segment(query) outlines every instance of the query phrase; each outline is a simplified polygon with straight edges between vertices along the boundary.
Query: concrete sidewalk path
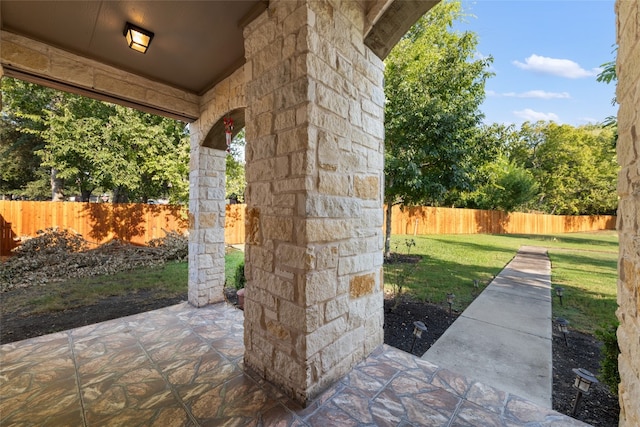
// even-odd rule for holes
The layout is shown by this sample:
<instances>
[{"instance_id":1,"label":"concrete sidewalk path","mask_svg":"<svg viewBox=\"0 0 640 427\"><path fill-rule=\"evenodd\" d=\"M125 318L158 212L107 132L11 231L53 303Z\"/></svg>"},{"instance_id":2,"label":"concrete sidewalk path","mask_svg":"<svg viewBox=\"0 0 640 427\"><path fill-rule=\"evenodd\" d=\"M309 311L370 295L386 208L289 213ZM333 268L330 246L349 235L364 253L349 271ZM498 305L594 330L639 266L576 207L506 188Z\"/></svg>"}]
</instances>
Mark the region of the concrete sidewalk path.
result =
<instances>
[{"instance_id":1,"label":"concrete sidewalk path","mask_svg":"<svg viewBox=\"0 0 640 427\"><path fill-rule=\"evenodd\" d=\"M421 358L491 386L527 399L547 408L552 408L552 331L550 263L545 247L522 246L514 258Z\"/></svg>"}]
</instances>

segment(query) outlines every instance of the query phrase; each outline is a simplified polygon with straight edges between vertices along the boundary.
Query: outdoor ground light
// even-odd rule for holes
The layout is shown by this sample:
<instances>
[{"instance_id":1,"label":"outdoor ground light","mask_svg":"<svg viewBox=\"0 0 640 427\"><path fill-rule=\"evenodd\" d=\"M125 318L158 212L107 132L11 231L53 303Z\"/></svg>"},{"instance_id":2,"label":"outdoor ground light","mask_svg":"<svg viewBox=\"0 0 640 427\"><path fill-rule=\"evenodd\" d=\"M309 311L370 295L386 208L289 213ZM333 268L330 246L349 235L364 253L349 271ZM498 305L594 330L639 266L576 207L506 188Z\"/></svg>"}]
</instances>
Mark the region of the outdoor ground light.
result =
<instances>
[{"instance_id":1,"label":"outdoor ground light","mask_svg":"<svg viewBox=\"0 0 640 427\"><path fill-rule=\"evenodd\" d=\"M479 289L479 281L478 279L474 279L473 282L474 290L476 294L478 293Z\"/></svg>"},{"instance_id":2,"label":"outdoor ground light","mask_svg":"<svg viewBox=\"0 0 640 427\"><path fill-rule=\"evenodd\" d=\"M415 321L414 324L413 336L413 340L411 348L410 353L413 353L414 345L415 345L416 339L421 338L422 334L422 333L427 331L426 325L421 321Z\"/></svg>"},{"instance_id":3,"label":"outdoor ground light","mask_svg":"<svg viewBox=\"0 0 640 427\"><path fill-rule=\"evenodd\" d=\"M560 301L561 307L563 304L563 299L562 301L564 288L559 286L555 288L556 292L556 294L558 297Z\"/></svg>"},{"instance_id":4,"label":"outdoor ground light","mask_svg":"<svg viewBox=\"0 0 640 427\"><path fill-rule=\"evenodd\" d=\"M455 298L455 295L452 293L448 293L447 296L447 302L449 306L449 313L451 316L452 310L452 305Z\"/></svg>"},{"instance_id":5,"label":"outdoor ground light","mask_svg":"<svg viewBox=\"0 0 640 427\"><path fill-rule=\"evenodd\" d=\"M562 332L562 333L564 337L565 343L568 347L567 335L569 322L565 319L560 317L556 319L556 322L558 326L559 331Z\"/></svg>"},{"instance_id":6,"label":"outdoor ground light","mask_svg":"<svg viewBox=\"0 0 640 427\"><path fill-rule=\"evenodd\" d=\"M136 51L145 54L155 34L152 32L136 26L128 22L127 22L124 29L123 35L125 36L128 46L132 49Z\"/></svg>"},{"instance_id":7,"label":"outdoor ground light","mask_svg":"<svg viewBox=\"0 0 640 427\"><path fill-rule=\"evenodd\" d=\"M585 369L581 368L575 369L575 368L571 370L577 375L574 381L573 387L577 389L577 393L572 411L572 415L576 415L577 408L581 399L583 394L588 395L591 385L599 382L595 376L589 371Z\"/></svg>"}]
</instances>

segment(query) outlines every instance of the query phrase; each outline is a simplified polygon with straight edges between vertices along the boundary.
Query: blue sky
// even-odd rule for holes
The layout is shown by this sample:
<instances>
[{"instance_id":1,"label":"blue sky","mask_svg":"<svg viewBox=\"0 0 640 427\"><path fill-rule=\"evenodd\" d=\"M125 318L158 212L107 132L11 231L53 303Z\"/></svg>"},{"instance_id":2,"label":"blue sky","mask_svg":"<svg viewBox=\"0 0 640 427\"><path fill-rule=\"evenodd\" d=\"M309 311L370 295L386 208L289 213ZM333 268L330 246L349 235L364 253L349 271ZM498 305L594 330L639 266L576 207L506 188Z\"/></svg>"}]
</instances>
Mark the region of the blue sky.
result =
<instances>
[{"instance_id":1,"label":"blue sky","mask_svg":"<svg viewBox=\"0 0 640 427\"><path fill-rule=\"evenodd\" d=\"M484 56L494 56L492 70L495 74L486 84L486 99L481 108L485 116L485 123L514 123L519 125L525 121L551 120L576 126L604 121L607 116L615 115L618 108L611 105L611 100L615 94L615 83L606 84L595 81L602 64L614 59L615 27L614 0L462 0L463 8L470 14L463 23L456 24L456 29L474 31L479 37L478 52Z\"/></svg>"}]
</instances>

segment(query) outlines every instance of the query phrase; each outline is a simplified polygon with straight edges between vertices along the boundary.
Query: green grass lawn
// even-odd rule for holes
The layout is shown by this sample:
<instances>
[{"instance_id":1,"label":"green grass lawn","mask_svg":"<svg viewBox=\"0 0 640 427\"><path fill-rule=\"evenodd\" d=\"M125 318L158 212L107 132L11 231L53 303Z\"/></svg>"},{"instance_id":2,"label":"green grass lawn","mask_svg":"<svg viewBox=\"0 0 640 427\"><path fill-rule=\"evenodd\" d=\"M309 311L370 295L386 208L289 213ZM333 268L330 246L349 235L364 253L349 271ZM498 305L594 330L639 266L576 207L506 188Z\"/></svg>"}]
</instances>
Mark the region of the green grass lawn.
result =
<instances>
[{"instance_id":1,"label":"green grass lawn","mask_svg":"<svg viewBox=\"0 0 640 427\"><path fill-rule=\"evenodd\" d=\"M422 259L414 268L403 265L385 265L385 288L391 292L396 290L397 279L404 280L403 292L408 292L418 299L446 306L446 293L456 294L454 309L463 310L475 297L473 281L479 279L482 288L490 282L514 256L521 245L547 246L552 264L552 285L564 287L563 307L555 296L553 303L553 315L564 317L571 322L571 327L590 334L601 325L615 321L616 299L618 238L616 232L596 232L553 235L460 235L392 236L392 251L423 255ZM415 246L406 244L413 239Z\"/></svg>"}]
</instances>

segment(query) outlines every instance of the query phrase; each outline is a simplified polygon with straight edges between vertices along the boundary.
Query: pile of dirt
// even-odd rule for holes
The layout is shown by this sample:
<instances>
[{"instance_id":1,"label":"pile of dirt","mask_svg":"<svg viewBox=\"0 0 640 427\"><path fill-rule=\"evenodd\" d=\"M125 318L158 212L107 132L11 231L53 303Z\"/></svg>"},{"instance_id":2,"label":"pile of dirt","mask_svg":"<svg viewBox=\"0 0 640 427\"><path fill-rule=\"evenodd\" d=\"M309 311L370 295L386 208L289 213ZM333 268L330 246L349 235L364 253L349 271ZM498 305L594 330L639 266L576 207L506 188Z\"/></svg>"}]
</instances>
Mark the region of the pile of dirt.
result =
<instances>
[{"instance_id":1,"label":"pile of dirt","mask_svg":"<svg viewBox=\"0 0 640 427\"><path fill-rule=\"evenodd\" d=\"M166 232L165 237L150 241L147 246L134 245L117 240L113 240L93 249L89 249L89 244L82 236L71 231L54 228L38 231L37 237L24 239L14 251L14 255L0 264L0 292L32 286L39 286L54 282L60 282L73 277L83 277L107 275L135 268L161 265L168 261L186 259L188 252L188 241L186 236L173 232Z\"/></svg>"}]
</instances>

